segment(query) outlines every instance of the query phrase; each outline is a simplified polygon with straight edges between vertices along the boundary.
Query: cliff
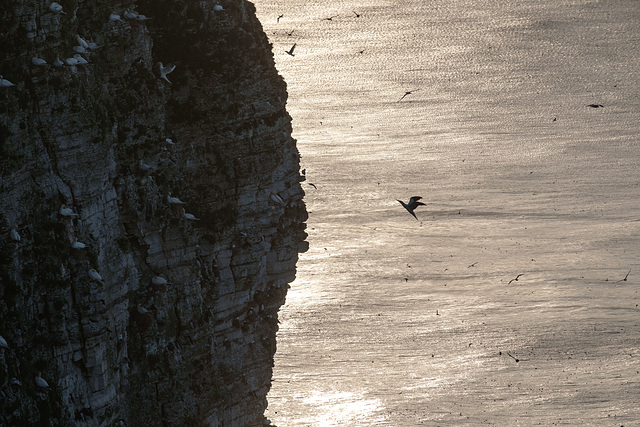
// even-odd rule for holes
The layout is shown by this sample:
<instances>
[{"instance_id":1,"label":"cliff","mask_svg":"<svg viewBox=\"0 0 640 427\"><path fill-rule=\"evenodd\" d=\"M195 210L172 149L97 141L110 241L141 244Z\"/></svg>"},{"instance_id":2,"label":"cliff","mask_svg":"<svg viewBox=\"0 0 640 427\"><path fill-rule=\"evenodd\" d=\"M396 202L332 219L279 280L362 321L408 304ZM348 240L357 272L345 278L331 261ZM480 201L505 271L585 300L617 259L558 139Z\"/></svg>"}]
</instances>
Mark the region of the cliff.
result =
<instances>
[{"instance_id":1,"label":"cliff","mask_svg":"<svg viewBox=\"0 0 640 427\"><path fill-rule=\"evenodd\" d=\"M0 345L0 425L164 426L262 426L271 378L278 313L294 275L298 252L304 250L306 212L300 187L299 158L286 109L286 86L274 67L273 56L252 4L243 0L198 1L184 0L60 0L58 4L40 0L9 0L0 11L1 74L0 87L0 282ZM177 67L167 75L160 71L170 63Z\"/></svg>"}]
</instances>

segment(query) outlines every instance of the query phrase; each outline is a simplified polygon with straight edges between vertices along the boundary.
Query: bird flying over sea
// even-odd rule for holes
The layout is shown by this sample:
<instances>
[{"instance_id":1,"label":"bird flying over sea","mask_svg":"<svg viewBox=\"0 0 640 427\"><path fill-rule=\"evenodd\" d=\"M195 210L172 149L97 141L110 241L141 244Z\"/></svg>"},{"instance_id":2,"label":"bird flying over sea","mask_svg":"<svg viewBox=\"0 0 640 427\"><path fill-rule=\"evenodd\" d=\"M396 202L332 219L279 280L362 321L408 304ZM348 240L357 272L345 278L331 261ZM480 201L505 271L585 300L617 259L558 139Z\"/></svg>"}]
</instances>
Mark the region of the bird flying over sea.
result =
<instances>
[{"instance_id":1,"label":"bird flying over sea","mask_svg":"<svg viewBox=\"0 0 640 427\"><path fill-rule=\"evenodd\" d=\"M291 56L295 56L293 52L294 52L295 46L296 48L297 43L294 43L292 47L287 51L286 49L285 52Z\"/></svg>"},{"instance_id":2,"label":"bird flying over sea","mask_svg":"<svg viewBox=\"0 0 640 427\"><path fill-rule=\"evenodd\" d=\"M399 102L407 96L412 94L414 92L418 90L419 89L414 89L416 90L406 91L398 101Z\"/></svg>"},{"instance_id":3,"label":"bird flying over sea","mask_svg":"<svg viewBox=\"0 0 640 427\"><path fill-rule=\"evenodd\" d=\"M407 204L400 200L396 200L418 221L417 217L414 212L414 209L421 205L426 205L423 203L418 201L423 197L417 196L412 196Z\"/></svg>"}]
</instances>

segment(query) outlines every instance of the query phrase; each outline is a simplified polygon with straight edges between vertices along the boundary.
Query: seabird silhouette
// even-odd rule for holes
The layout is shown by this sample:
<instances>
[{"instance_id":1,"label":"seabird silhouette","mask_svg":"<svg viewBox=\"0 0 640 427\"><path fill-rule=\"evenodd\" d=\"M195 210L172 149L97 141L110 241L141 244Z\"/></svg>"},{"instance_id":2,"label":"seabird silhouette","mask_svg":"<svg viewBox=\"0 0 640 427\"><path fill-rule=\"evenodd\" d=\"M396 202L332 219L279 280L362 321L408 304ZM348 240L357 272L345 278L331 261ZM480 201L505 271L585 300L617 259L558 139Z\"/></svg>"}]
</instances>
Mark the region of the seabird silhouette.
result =
<instances>
[{"instance_id":1,"label":"seabird silhouette","mask_svg":"<svg viewBox=\"0 0 640 427\"><path fill-rule=\"evenodd\" d=\"M123 22L120 16L120 15L115 12L112 12L109 17L109 21L113 22L120 21L118 22Z\"/></svg>"},{"instance_id":2,"label":"seabird silhouette","mask_svg":"<svg viewBox=\"0 0 640 427\"><path fill-rule=\"evenodd\" d=\"M39 57L39 54L35 54L32 58L32 64L36 66L42 66L47 65L47 63L45 59Z\"/></svg>"},{"instance_id":3,"label":"seabird silhouette","mask_svg":"<svg viewBox=\"0 0 640 427\"><path fill-rule=\"evenodd\" d=\"M50 389L50 387L46 380L45 380L41 377L41 373L39 372L37 376L35 378L35 382L37 386L41 388Z\"/></svg>"},{"instance_id":4,"label":"seabird silhouette","mask_svg":"<svg viewBox=\"0 0 640 427\"><path fill-rule=\"evenodd\" d=\"M294 52L295 46L296 48L297 43L294 43L292 47L287 51L286 49L285 52L291 56L295 56L293 52Z\"/></svg>"},{"instance_id":5,"label":"seabird silhouette","mask_svg":"<svg viewBox=\"0 0 640 427\"><path fill-rule=\"evenodd\" d=\"M416 90L406 91L404 94L398 101L399 102L407 96L418 90L419 89L414 89Z\"/></svg>"},{"instance_id":6,"label":"seabird silhouette","mask_svg":"<svg viewBox=\"0 0 640 427\"><path fill-rule=\"evenodd\" d=\"M361 14L356 13L358 12L353 11L354 15L355 13L356 18L362 17L361 16Z\"/></svg>"},{"instance_id":7,"label":"seabird silhouette","mask_svg":"<svg viewBox=\"0 0 640 427\"><path fill-rule=\"evenodd\" d=\"M418 221L417 217L414 212L414 209L421 205L426 205L423 203L418 201L423 197L417 196L412 196L407 204L402 201L397 199L398 202Z\"/></svg>"},{"instance_id":8,"label":"seabird silhouette","mask_svg":"<svg viewBox=\"0 0 640 427\"><path fill-rule=\"evenodd\" d=\"M295 30L291 30L291 31L287 33L287 36L292 36L292 35L294 31Z\"/></svg>"},{"instance_id":9,"label":"seabird silhouette","mask_svg":"<svg viewBox=\"0 0 640 427\"><path fill-rule=\"evenodd\" d=\"M52 2L49 7L51 11L55 13L66 14L63 10L63 8L60 4L56 2Z\"/></svg>"},{"instance_id":10,"label":"seabird silhouette","mask_svg":"<svg viewBox=\"0 0 640 427\"><path fill-rule=\"evenodd\" d=\"M174 71L176 67L175 65L170 64L165 67L162 62L158 62L157 64L159 68L160 73L160 77L165 80L169 83L172 84L167 77L167 75Z\"/></svg>"},{"instance_id":11,"label":"seabird silhouette","mask_svg":"<svg viewBox=\"0 0 640 427\"><path fill-rule=\"evenodd\" d=\"M330 21L334 20L332 19L339 16L337 15L335 15L330 17L324 18L321 20L326 20Z\"/></svg>"},{"instance_id":12,"label":"seabird silhouette","mask_svg":"<svg viewBox=\"0 0 640 427\"><path fill-rule=\"evenodd\" d=\"M515 278L510 280L508 283L509 284L510 284L515 281L518 281L519 277L523 276L523 274L518 274Z\"/></svg>"},{"instance_id":13,"label":"seabird silhouette","mask_svg":"<svg viewBox=\"0 0 640 427\"><path fill-rule=\"evenodd\" d=\"M11 87L16 85L13 83L6 79L5 80L1 74L0 76L0 87Z\"/></svg>"},{"instance_id":14,"label":"seabird silhouette","mask_svg":"<svg viewBox=\"0 0 640 427\"><path fill-rule=\"evenodd\" d=\"M102 279L101 275L93 268L88 271L89 276L93 279L97 281L102 283Z\"/></svg>"},{"instance_id":15,"label":"seabird silhouette","mask_svg":"<svg viewBox=\"0 0 640 427\"><path fill-rule=\"evenodd\" d=\"M279 23L280 19L284 17L284 14L280 14L277 18L277 23Z\"/></svg>"},{"instance_id":16,"label":"seabird silhouette","mask_svg":"<svg viewBox=\"0 0 640 427\"><path fill-rule=\"evenodd\" d=\"M629 270L629 271L625 276L623 279L619 280L616 282L615 283L623 282L624 281L626 282L628 279L629 273L630 275L631 270Z\"/></svg>"},{"instance_id":17,"label":"seabird silhouette","mask_svg":"<svg viewBox=\"0 0 640 427\"><path fill-rule=\"evenodd\" d=\"M603 108L605 107L601 104L590 104L588 105L587 106L587 107L594 108Z\"/></svg>"},{"instance_id":18,"label":"seabird silhouette","mask_svg":"<svg viewBox=\"0 0 640 427\"><path fill-rule=\"evenodd\" d=\"M171 204L185 204L185 202L181 201L179 198L173 197L170 195L168 195L167 198L168 203Z\"/></svg>"}]
</instances>

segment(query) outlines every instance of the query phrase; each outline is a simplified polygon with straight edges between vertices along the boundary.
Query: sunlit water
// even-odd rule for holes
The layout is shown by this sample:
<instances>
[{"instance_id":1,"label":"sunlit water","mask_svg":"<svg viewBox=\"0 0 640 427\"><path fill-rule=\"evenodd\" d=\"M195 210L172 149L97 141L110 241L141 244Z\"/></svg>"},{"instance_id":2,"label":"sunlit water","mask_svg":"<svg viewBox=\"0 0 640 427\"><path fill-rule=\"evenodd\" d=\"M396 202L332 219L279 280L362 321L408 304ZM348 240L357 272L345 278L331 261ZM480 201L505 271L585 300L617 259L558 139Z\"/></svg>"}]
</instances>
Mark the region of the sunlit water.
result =
<instances>
[{"instance_id":1,"label":"sunlit water","mask_svg":"<svg viewBox=\"0 0 640 427\"><path fill-rule=\"evenodd\" d=\"M305 183L310 250L299 258L297 278L281 311L275 367L266 416L278 426L551 425L633 425L640 420L640 104L640 4L636 1L478 1L436 0L307 2L300 0L256 0L258 14L273 45L277 67L288 83L290 112L307 179ZM418 222L395 201L420 194L427 205L417 209ZM295 57L284 53L296 42Z\"/></svg>"}]
</instances>

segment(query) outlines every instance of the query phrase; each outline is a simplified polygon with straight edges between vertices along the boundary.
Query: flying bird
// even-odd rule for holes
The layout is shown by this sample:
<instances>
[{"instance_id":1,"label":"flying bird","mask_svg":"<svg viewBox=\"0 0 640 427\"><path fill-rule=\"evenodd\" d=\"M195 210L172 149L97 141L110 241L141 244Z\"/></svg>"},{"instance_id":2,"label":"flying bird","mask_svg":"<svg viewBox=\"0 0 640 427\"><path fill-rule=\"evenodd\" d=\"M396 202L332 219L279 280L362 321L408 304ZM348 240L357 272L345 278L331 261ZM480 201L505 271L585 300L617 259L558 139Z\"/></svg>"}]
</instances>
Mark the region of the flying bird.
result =
<instances>
[{"instance_id":1,"label":"flying bird","mask_svg":"<svg viewBox=\"0 0 640 427\"><path fill-rule=\"evenodd\" d=\"M162 62L158 62L157 64L159 68L160 73L160 77L165 80L169 83L171 84L171 83L167 77L167 75L174 71L176 67L175 65L170 64L165 67Z\"/></svg>"},{"instance_id":2,"label":"flying bird","mask_svg":"<svg viewBox=\"0 0 640 427\"><path fill-rule=\"evenodd\" d=\"M293 52L294 52L295 46L296 48L297 43L294 43L292 47L287 51L286 49L285 52L291 56L295 56Z\"/></svg>"},{"instance_id":3,"label":"flying bird","mask_svg":"<svg viewBox=\"0 0 640 427\"><path fill-rule=\"evenodd\" d=\"M333 19L334 18L339 16L337 15L336 15L329 17L321 19L323 20L332 21Z\"/></svg>"},{"instance_id":4,"label":"flying bird","mask_svg":"<svg viewBox=\"0 0 640 427\"><path fill-rule=\"evenodd\" d=\"M277 23L279 23L280 19L284 17L284 14L280 14L277 18Z\"/></svg>"},{"instance_id":5,"label":"flying bird","mask_svg":"<svg viewBox=\"0 0 640 427\"><path fill-rule=\"evenodd\" d=\"M418 90L419 89L414 89L416 90L406 91L398 101L399 102L407 96L412 94L414 92Z\"/></svg>"},{"instance_id":6,"label":"flying bird","mask_svg":"<svg viewBox=\"0 0 640 427\"><path fill-rule=\"evenodd\" d=\"M587 106L587 107L594 108L603 108L605 107L601 104L590 104L588 105Z\"/></svg>"},{"instance_id":7,"label":"flying bird","mask_svg":"<svg viewBox=\"0 0 640 427\"><path fill-rule=\"evenodd\" d=\"M355 11L352 12L355 14L356 18L362 17L361 16L361 14L359 14Z\"/></svg>"},{"instance_id":8,"label":"flying bird","mask_svg":"<svg viewBox=\"0 0 640 427\"><path fill-rule=\"evenodd\" d=\"M421 205L426 205L423 203L418 201L423 197L417 196L412 196L407 204L400 200L396 200L418 221L417 217L414 212L414 209Z\"/></svg>"},{"instance_id":9,"label":"flying bird","mask_svg":"<svg viewBox=\"0 0 640 427\"><path fill-rule=\"evenodd\" d=\"M515 281L518 281L519 277L523 276L523 274L518 274L515 278L510 280L508 283L509 284L510 284Z\"/></svg>"}]
</instances>

